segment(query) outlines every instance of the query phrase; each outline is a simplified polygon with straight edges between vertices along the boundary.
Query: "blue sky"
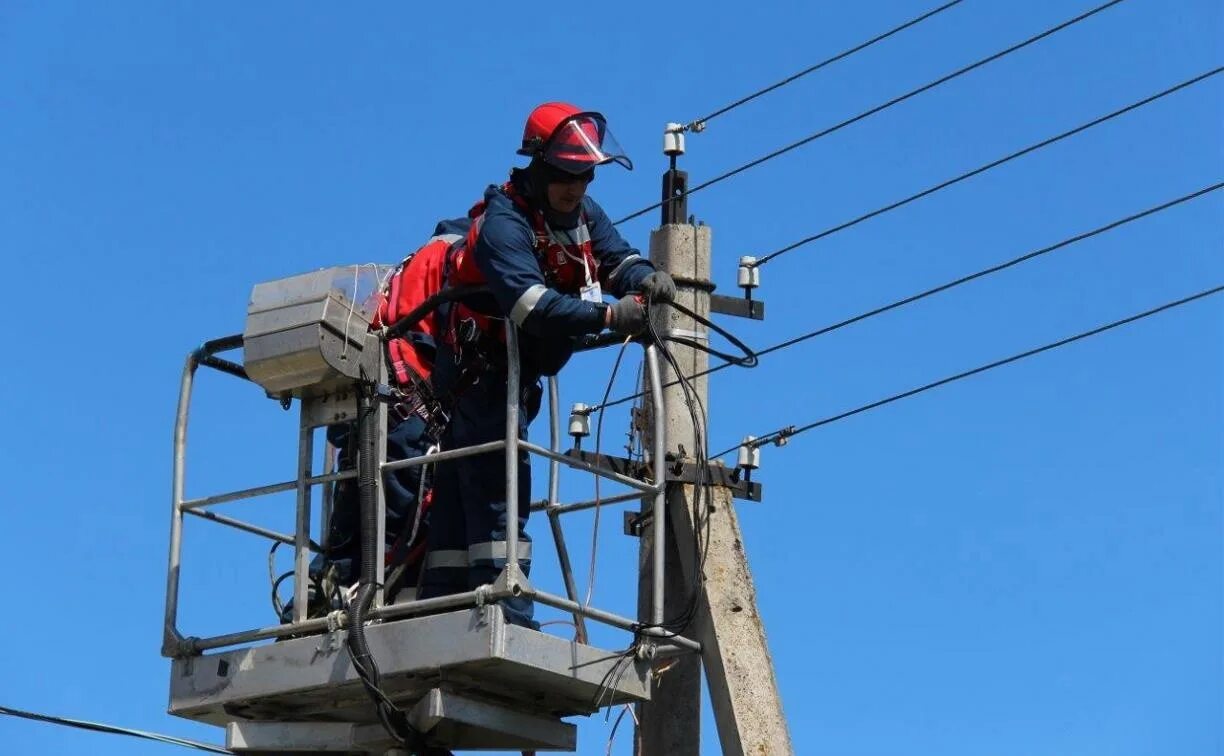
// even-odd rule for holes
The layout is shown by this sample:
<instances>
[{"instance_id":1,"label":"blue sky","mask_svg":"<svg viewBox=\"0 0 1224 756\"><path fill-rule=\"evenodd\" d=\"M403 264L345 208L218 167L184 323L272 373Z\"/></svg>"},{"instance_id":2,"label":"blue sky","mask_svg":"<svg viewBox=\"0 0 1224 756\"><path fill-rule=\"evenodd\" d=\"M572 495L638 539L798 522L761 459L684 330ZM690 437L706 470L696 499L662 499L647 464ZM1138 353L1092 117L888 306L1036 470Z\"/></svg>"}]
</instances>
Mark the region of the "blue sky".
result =
<instances>
[{"instance_id":1,"label":"blue sky","mask_svg":"<svg viewBox=\"0 0 1224 756\"><path fill-rule=\"evenodd\" d=\"M171 429L182 358L202 340L239 331L253 284L330 264L397 260L425 239L437 218L459 215L511 166L524 115L535 103L562 98L605 113L638 169L602 171L591 191L615 219L657 198L662 124L689 120L938 4L909 1L716 3L665 9L641 2L581 6L367 4L347 9L288 3L6 3L0 9L0 234L11 289L0 410L10 430L0 440L10 479L2 505L11 603L0 652L0 704L217 741L220 732L165 715L168 663L158 655L168 529ZM738 508L797 752L844 755L1224 754L1224 517L1221 494L1222 303L1216 297L764 449L766 501ZM713 227L715 280L731 294L737 257L782 246L1221 65L1221 5L1207 0L1130 0L1043 42L692 197L690 210ZM1218 182L1223 174L1220 76L905 208L788 254L762 269L768 321L726 323L754 346L771 344ZM1224 282L1224 198L1217 192L1010 271L766 358L756 371L726 370L711 379L711 447L722 450L746 434L807 422ZM773 150L1082 12L1089 2L969 2L711 123L682 161L695 182ZM291 478L294 419L231 378L204 375L194 409L189 496ZM264 543L205 522L188 523L182 629L197 636L269 623ZM0 718L4 753L169 754L171 747ZM635 547L615 515L602 520L596 604L631 612ZM597 402L607 379L611 354L577 358L562 377L563 401ZM286 498L225 509L285 529L293 518ZM580 726L580 753L603 754L610 727L599 716ZM577 515L568 525L576 565L587 563L590 520ZM644 248L655 213L621 227ZM628 420L621 407L604 420L615 445ZM555 566L540 559L537 581L558 590ZM592 484L575 476L565 493L585 499ZM711 721L705 720L704 751L718 752ZM612 752L631 753L624 724Z\"/></svg>"}]
</instances>

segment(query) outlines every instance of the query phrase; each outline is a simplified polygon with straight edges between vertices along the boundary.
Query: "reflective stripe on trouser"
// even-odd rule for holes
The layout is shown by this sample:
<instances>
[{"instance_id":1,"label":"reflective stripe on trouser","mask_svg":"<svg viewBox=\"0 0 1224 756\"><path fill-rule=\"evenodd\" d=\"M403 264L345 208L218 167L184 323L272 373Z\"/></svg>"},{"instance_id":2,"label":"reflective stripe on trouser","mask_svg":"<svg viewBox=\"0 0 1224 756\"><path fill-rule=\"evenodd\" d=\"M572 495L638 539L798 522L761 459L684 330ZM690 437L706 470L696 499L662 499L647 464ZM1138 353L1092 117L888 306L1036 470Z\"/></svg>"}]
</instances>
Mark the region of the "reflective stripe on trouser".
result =
<instances>
[{"instance_id":1,"label":"reflective stripe on trouser","mask_svg":"<svg viewBox=\"0 0 1224 756\"><path fill-rule=\"evenodd\" d=\"M425 564L426 569L466 569L471 566L491 565L499 570L507 561L508 546L506 541L476 543L465 550L455 549L440 549L428 554ZM532 543L528 540L519 544L517 556L520 562L530 563L531 559Z\"/></svg>"},{"instance_id":2,"label":"reflective stripe on trouser","mask_svg":"<svg viewBox=\"0 0 1224 756\"><path fill-rule=\"evenodd\" d=\"M464 591L495 582L506 560L505 454L496 452L457 459L437 465L434 477L433 501L430 513L428 551L420 591L422 599ZM505 438L505 379L489 373L459 395L441 445L447 450ZM529 515L531 474L526 452L518 459L519 563L525 575L530 571L531 542L524 529ZM532 626L533 603L520 597L501 601L508 622ZM450 355L443 348L438 357L436 371L454 365ZM526 438L527 410L521 406L520 436Z\"/></svg>"}]
</instances>

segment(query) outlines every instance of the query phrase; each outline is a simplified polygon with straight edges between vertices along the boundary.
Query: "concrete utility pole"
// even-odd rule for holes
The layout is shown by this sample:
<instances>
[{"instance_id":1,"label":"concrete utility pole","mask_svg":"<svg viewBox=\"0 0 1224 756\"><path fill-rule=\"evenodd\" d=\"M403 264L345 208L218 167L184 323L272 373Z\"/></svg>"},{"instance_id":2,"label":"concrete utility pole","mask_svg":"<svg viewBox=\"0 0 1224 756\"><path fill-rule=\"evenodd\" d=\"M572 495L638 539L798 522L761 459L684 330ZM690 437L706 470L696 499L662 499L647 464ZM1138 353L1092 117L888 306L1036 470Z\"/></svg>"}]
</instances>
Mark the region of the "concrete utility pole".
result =
<instances>
[{"instance_id":1,"label":"concrete utility pole","mask_svg":"<svg viewBox=\"0 0 1224 756\"><path fill-rule=\"evenodd\" d=\"M641 540L639 610L648 612L651 556L655 548L666 548L666 617L679 617L691 602L695 580L698 586L697 618L685 634L703 643L702 657L723 754L767 754L774 756L793 753L789 737L730 490L717 485L707 489L701 521L693 521L694 484L675 481L667 488L669 543L655 544L644 527ZM636 751L641 756L696 756L700 751L700 674L695 656L660 661L650 703L640 705ZM658 269L669 272L678 284L677 302L706 318L710 310L711 228L683 223L682 198L664 208L664 225L650 235L650 257ZM668 453L681 455L681 448L691 464L697 447L693 423L681 386L673 385L664 390ZM655 316L657 331L705 342L709 335L690 318L663 306ZM708 367L708 354L690 347L670 343L669 347L686 376L702 372ZM693 394L701 401L694 409L705 427L704 407L708 406L706 376L690 379ZM674 167L664 185L664 196L682 196L685 178ZM704 566L697 562L698 534L704 547L708 541ZM678 377L664 364L664 386ZM693 574L701 567L700 581ZM663 462L654 460L656 472Z\"/></svg>"}]
</instances>

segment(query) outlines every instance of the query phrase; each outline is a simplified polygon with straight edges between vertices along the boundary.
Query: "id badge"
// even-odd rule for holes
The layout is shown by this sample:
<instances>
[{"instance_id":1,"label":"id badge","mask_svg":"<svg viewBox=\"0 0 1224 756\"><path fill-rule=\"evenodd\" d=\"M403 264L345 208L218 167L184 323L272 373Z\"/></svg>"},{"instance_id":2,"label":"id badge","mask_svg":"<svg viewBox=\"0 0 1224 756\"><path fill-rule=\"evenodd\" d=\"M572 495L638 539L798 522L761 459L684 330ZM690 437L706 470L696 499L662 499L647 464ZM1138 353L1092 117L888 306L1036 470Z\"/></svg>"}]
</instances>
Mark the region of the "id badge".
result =
<instances>
[{"instance_id":1,"label":"id badge","mask_svg":"<svg viewBox=\"0 0 1224 756\"><path fill-rule=\"evenodd\" d=\"M593 282L582 287L580 291L580 296L583 301L599 303L603 300L601 287L599 282Z\"/></svg>"}]
</instances>

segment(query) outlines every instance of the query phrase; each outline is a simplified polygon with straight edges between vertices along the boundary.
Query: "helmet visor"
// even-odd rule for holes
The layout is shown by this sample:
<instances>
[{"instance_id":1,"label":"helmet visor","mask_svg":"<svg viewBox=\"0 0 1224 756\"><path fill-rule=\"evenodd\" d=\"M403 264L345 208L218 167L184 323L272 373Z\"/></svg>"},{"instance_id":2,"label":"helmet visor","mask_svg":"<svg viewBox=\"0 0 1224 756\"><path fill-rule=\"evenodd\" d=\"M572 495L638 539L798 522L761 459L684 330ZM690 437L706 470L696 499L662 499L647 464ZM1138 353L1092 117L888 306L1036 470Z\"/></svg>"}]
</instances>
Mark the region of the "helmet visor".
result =
<instances>
[{"instance_id":1,"label":"helmet visor","mask_svg":"<svg viewBox=\"0 0 1224 756\"><path fill-rule=\"evenodd\" d=\"M581 174L599 165L614 161L632 171L632 163L619 144L609 131L602 115L595 113L581 113L571 117L559 125L544 148L543 160L553 166L572 174Z\"/></svg>"}]
</instances>

